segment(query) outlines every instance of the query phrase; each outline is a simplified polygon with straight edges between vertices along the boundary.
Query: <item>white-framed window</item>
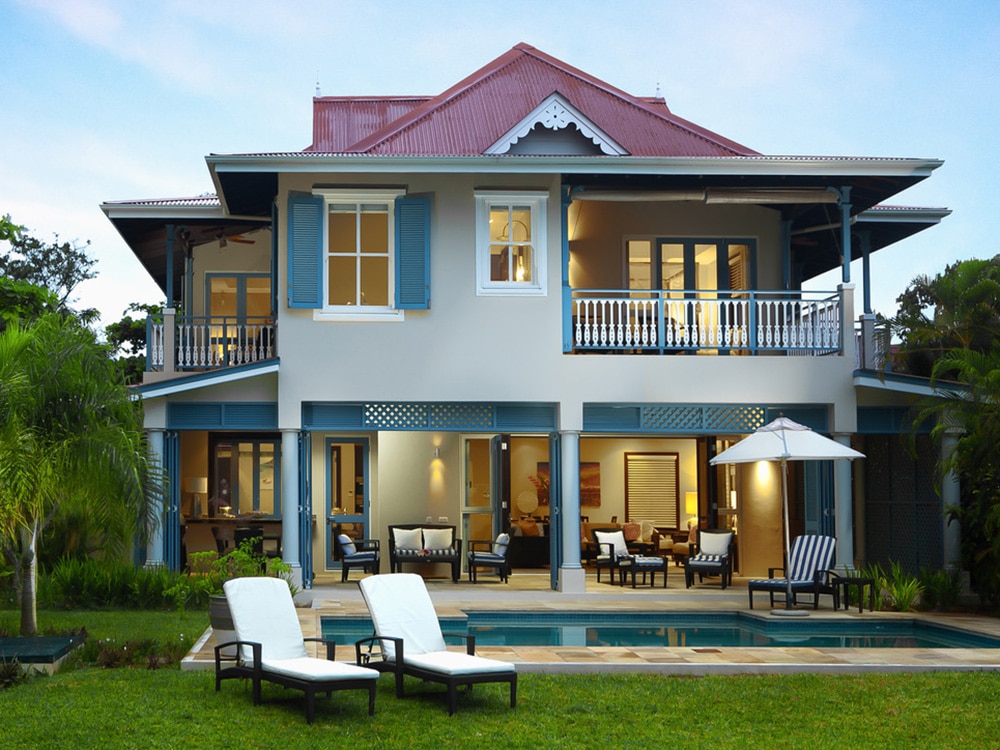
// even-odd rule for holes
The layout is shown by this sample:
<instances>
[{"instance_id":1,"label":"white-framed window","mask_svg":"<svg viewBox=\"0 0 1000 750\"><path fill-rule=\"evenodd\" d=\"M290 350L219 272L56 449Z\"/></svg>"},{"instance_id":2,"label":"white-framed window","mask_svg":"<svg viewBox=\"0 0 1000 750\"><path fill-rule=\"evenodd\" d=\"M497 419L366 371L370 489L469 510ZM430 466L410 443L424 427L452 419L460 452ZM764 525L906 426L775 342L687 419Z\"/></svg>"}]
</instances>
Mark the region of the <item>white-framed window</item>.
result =
<instances>
[{"instance_id":1,"label":"white-framed window","mask_svg":"<svg viewBox=\"0 0 1000 750\"><path fill-rule=\"evenodd\" d=\"M546 295L546 218L547 193L538 191L476 191L477 279L477 295Z\"/></svg>"},{"instance_id":2,"label":"white-framed window","mask_svg":"<svg viewBox=\"0 0 1000 750\"><path fill-rule=\"evenodd\" d=\"M314 192L323 197L325 206L323 290L323 304L316 316L359 317L399 317L402 313L394 306L395 248L395 201L405 194L401 190L379 191L322 189Z\"/></svg>"}]
</instances>

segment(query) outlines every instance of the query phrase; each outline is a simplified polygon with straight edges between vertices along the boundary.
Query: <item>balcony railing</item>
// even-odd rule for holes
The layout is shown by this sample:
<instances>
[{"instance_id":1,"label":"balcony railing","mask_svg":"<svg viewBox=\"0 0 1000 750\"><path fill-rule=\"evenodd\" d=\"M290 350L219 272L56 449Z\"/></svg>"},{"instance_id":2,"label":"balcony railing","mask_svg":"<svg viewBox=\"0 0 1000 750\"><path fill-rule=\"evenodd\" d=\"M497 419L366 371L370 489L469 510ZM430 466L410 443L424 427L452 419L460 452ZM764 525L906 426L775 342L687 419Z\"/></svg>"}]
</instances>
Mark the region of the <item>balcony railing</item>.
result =
<instances>
[{"instance_id":1,"label":"balcony railing","mask_svg":"<svg viewBox=\"0 0 1000 750\"><path fill-rule=\"evenodd\" d=\"M148 318L147 323L147 370L200 370L224 368L272 359L277 355L274 320L269 317L250 317L236 318L196 316L175 318L169 315L162 319ZM172 330L168 328L171 318L173 322ZM173 356L168 356L172 346Z\"/></svg>"},{"instance_id":2,"label":"balcony railing","mask_svg":"<svg viewBox=\"0 0 1000 750\"><path fill-rule=\"evenodd\" d=\"M724 292L684 290L642 292L607 289L577 289L570 294L569 351L580 353L594 352L657 353L663 354L704 351L749 353L780 352L792 355L821 355L839 352L842 347L840 292L772 291L729 290Z\"/></svg>"}]
</instances>

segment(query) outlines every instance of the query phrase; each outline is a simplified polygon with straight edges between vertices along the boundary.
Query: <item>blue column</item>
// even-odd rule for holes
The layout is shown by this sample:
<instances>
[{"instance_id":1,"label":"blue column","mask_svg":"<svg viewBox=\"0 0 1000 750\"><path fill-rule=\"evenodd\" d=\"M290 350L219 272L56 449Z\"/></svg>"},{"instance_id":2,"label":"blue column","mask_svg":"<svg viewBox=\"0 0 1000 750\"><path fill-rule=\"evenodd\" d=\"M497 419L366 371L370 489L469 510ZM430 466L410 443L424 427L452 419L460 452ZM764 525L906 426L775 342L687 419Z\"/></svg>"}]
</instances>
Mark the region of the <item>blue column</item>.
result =
<instances>
[{"instance_id":1,"label":"blue column","mask_svg":"<svg viewBox=\"0 0 1000 750\"><path fill-rule=\"evenodd\" d=\"M853 568L855 564L854 542L853 495L851 464L850 460L835 460L834 465L834 502L836 522L836 564L840 566L848 565ZM834 434L833 440L850 448L851 436L846 434Z\"/></svg>"},{"instance_id":2,"label":"blue column","mask_svg":"<svg viewBox=\"0 0 1000 750\"><path fill-rule=\"evenodd\" d=\"M842 246L843 259L842 264L842 280L844 284L850 282L851 240L850 212L852 207L850 200L850 186L844 186L838 193L838 201L841 211L841 224Z\"/></svg>"},{"instance_id":3,"label":"blue column","mask_svg":"<svg viewBox=\"0 0 1000 750\"><path fill-rule=\"evenodd\" d=\"M863 313L867 315L872 314L871 301L870 253L871 249L871 239L869 230L862 230L858 234L862 256L863 280Z\"/></svg>"},{"instance_id":4,"label":"blue column","mask_svg":"<svg viewBox=\"0 0 1000 750\"><path fill-rule=\"evenodd\" d=\"M165 289L166 293L166 308L173 308L175 300L173 285L174 274L173 265L174 246L176 237L176 227L172 224L167 224L166 227L165 269L166 277Z\"/></svg>"}]
</instances>

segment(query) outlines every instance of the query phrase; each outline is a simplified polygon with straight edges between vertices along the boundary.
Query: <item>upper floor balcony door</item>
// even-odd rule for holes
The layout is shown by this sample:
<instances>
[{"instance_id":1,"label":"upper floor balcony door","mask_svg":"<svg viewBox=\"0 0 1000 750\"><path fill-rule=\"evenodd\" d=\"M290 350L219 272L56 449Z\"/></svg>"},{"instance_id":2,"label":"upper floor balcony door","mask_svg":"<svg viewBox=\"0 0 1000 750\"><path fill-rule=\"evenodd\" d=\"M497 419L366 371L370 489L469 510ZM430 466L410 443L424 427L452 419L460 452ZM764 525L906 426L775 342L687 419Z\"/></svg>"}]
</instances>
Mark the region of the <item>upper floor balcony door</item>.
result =
<instances>
[{"instance_id":1,"label":"upper floor balcony door","mask_svg":"<svg viewBox=\"0 0 1000 750\"><path fill-rule=\"evenodd\" d=\"M273 321L271 279L267 274L210 274L206 275L206 294L212 361L233 365L259 361L273 356Z\"/></svg>"},{"instance_id":2,"label":"upper floor balcony door","mask_svg":"<svg viewBox=\"0 0 1000 750\"><path fill-rule=\"evenodd\" d=\"M699 347L707 338L722 344L722 349L737 348L745 343L746 316L744 303L736 303L753 287L751 262L753 241L743 239L644 239L629 239L626 243L627 281L631 299L660 300L666 325L663 332L666 346ZM650 314L650 325L655 322Z\"/></svg>"}]
</instances>

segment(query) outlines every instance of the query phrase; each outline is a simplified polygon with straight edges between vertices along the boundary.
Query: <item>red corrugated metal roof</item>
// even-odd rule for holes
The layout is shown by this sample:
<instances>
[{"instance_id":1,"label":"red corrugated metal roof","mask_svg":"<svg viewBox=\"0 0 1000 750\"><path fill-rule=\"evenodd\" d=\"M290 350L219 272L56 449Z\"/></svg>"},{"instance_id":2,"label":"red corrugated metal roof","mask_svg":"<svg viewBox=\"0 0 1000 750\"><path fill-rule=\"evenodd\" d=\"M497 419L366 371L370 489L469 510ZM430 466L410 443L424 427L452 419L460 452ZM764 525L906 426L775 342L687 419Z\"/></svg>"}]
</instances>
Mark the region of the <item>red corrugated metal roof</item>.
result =
<instances>
[{"instance_id":1,"label":"red corrugated metal roof","mask_svg":"<svg viewBox=\"0 0 1000 750\"><path fill-rule=\"evenodd\" d=\"M314 97L313 116L313 144L305 151L342 152L354 144L380 130L430 99L426 97Z\"/></svg>"},{"instance_id":2,"label":"red corrugated metal roof","mask_svg":"<svg viewBox=\"0 0 1000 750\"><path fill-rule=\"evenodd\" d=\"M633 156L673 156L696 157L759 155L755 151L672 114L663 99L633 96L522 43L439 95L431 98L323 98L314 100L325 111L320 114L314 110L314 139L310 151L402 155L472 155L481 154L554 92L559 94ZM351 132L360 133L371 127L360 139L348 144ZM345 122L330 120L343 114Z\"/></svg>"}]
</instances>

